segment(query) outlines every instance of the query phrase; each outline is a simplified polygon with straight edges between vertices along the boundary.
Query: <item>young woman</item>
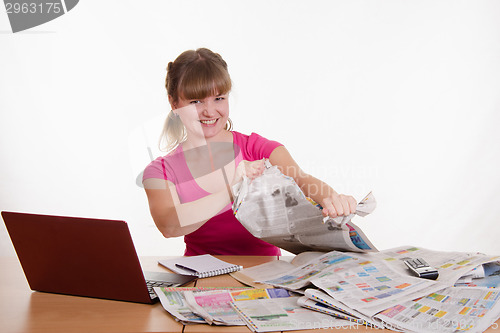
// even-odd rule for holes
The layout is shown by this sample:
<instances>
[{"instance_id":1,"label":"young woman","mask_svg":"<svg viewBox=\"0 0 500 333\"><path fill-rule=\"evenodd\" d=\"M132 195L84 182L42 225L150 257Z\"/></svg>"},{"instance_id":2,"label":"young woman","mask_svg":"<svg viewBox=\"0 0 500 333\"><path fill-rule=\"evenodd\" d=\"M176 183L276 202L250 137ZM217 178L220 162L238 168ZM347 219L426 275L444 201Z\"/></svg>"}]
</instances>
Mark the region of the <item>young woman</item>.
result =
<instances>
[{"instance_id":1,"label":"young woman","mask_svg":"<svg viewBox=\"0 0 500 333\"><path fill-rule=\"evenodd\" d=\"M231 186L239 182L244 175L252 179L262 174L264 167L263 159L267 159L285 174L293 178L306 195L322 205L324 216L335 217L355 213L357 203L353 197L339 194L324 182L302 171L284 146L277 142L266 139L255 133L245 135L232 130L232 124L229 118L228 95L231 89L231 82L226 63L221 56L205 48L183 52L174 62L169 63L167 68L166 87L170 104L172 108L166 120L161 142L166 143L167 155L156 159L147 166L144 172L143 182L152 216L156 225L165 237L183 236L186 244L185 255L213 254L228 255L280 255L278 248L252 236L234 217L231 207L232 199Z\"/></svg>"}]
</instances>

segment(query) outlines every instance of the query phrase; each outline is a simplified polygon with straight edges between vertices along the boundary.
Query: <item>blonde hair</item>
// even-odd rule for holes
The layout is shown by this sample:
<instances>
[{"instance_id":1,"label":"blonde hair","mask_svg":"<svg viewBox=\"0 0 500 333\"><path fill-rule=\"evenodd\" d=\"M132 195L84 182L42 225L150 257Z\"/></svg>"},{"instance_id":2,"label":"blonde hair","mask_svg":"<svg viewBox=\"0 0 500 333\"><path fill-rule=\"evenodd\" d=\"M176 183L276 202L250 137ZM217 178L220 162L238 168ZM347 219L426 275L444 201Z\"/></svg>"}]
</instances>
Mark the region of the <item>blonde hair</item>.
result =
<instances>
[{"instance_id":1,"label":"blonde hair","mask_svg":"<svg viewBox=\"0 0 500 333\"><path fill-rule=\"evenodd\" d=\"M200 48L196 50L189 50L184 52L177 57L174 62L168 62L165 87L169 96L174 104L178 102L179 98L188 99L203 99L209 96L224 94L228 93L231 89L231 80L227 68L227 64L220 55L205 48ZM187 136L187 132L180 118L170 111L168 117L166 118L159 145L161 150L169 152L175 149L178 145L186 140ZM232 121L229 118L225 130L232 130Z\"/></svg>"}]
</instances>

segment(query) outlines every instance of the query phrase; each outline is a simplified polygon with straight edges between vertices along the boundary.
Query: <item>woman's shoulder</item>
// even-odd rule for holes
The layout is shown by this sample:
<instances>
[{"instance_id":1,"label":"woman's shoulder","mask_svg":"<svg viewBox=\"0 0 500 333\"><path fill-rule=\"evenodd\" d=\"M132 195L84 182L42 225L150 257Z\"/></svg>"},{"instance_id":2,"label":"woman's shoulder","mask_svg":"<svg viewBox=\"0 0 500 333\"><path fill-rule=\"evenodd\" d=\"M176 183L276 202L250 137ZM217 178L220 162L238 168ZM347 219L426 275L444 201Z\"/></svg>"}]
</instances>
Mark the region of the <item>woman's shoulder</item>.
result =
<instances>
[{"instance_id":1,"label":"woman's shoulder","mask_svg":"<svg viewBox=\"0 0 500 333\"><path fill-rule=\"evenodd\" d=\"M172 172L169 172L173 165L180 164L176 161L180 158L180 147L177 148L163 156L160 156L150 162L145 168L143 174L143 180L149 178L153 178L168 179L173 175L169 175L170 177L166 176Z\"/></svg>"},{"instance_id":2,"label":"woman's shoulder","mask_svg":"<svg viewBox=\"0 0 500 333\"><path fill-rule=\"evenodd\" d=\"M250 135L239 133L241 132L233 131L232 131L234 138L235 138L240 141L247 142L262 141L260 140L270 141L259 134L254 132L253 131Z\"/></svg>"},{"instance_id":3,"label":"woman's shoulder","mask_svg":"<svg viewBox=\"0 0 500 333\"><path fill-rule=\"evenodd\" d=\"M238 132L233 131L234 137L234 143L239 146L244 155L244 158L248 160L256 160L264 158L268 158L274 149L279 146L283 146L279 142L267 139L257 133L253 132L249 135L242 134Z\"/></svg>"}]
</instances>

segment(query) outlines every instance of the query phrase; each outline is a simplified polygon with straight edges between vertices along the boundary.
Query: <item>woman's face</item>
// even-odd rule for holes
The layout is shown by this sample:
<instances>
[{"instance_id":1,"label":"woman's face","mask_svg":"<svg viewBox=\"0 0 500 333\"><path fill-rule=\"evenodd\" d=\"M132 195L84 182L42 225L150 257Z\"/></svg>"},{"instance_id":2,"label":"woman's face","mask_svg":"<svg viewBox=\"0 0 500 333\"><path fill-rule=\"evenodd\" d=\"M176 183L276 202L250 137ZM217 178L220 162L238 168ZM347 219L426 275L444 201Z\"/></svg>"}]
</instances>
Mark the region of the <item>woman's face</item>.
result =
<instances>
[{"instance_id":1,"label":"woman's face","mask_svg":"<svg viewBox=\"0 0 500 333\"><path fill-rule=\"evenodd\" d=\"M203 99L185 99L180 97L177 103L171 106L174 108L174 113L178 114L188 133L188 137L193 134L198 136L202 135L207 139L216 139L218 134L222 132L228 120L229 114L228 94L210 96Z\"/></svg>"}]
</instances>

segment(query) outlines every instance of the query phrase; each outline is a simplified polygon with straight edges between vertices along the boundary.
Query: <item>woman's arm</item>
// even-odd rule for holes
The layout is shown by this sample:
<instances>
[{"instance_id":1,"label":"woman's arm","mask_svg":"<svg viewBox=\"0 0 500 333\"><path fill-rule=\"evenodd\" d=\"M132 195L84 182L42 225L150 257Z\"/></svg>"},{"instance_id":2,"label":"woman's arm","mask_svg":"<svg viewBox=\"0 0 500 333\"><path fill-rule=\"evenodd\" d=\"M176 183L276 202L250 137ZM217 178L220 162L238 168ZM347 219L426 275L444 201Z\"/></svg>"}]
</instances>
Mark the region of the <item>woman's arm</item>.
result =
<instances>
[{"instance_id":1,"label":"woman's arm","mask_svg":"<svg viewBox=\"0 0 500 333\"><path fill-rule=\"evenodd\" d=\"M240 181L244 175L252 179L262 174L264 167L263 161L255 161L251 162L244 160L235 169L232 163L226 165L224 169L225 175L223 175L223 170L219 170L205 177L201 177L195 180L200 187L212 188L213 193L197 200L185 203L181 203L174 184L167 180L152 178L144 180L143 184L147 195L151 214L157 227L165 237L175 237L188 234L198 229L207 221L218 213L225 207L232 202L231 186ZM230 184L226 184L230 180Z\"/></svg>"},{"instance_id":2,"label":"woman's arm","mask_svg":"<svg viewBox=\"0 0 500 333\"><path fill-rule=\"evenodd\" d=\"M334 218L342 215L346 216L355 212L357 204L355 199L351 196L339 194L331 187L322 181L304 172L294 160L288 151L284 146L279 146L273 150L269 159L271 164L277 166L283 174L292 177L304 193L315 201L321 204L323 208L323 215Z\"/></svg>"},{"instance_id":3,"label":"woman's arm","mask_svg":"<svg viewBox=\"0 0 500 333\"><path fill-rule=\"evenodd\" d=\"M222 190L206 196L200 199L186 203L180 203L174 184L168 180L156 179L146 179L143 183L148 199L151 214L157 227L165 237L175 237L188 234L200 228L203 224L220 211L231 202L229 191L225 188Z\"/></svg>"}]
</instances>

